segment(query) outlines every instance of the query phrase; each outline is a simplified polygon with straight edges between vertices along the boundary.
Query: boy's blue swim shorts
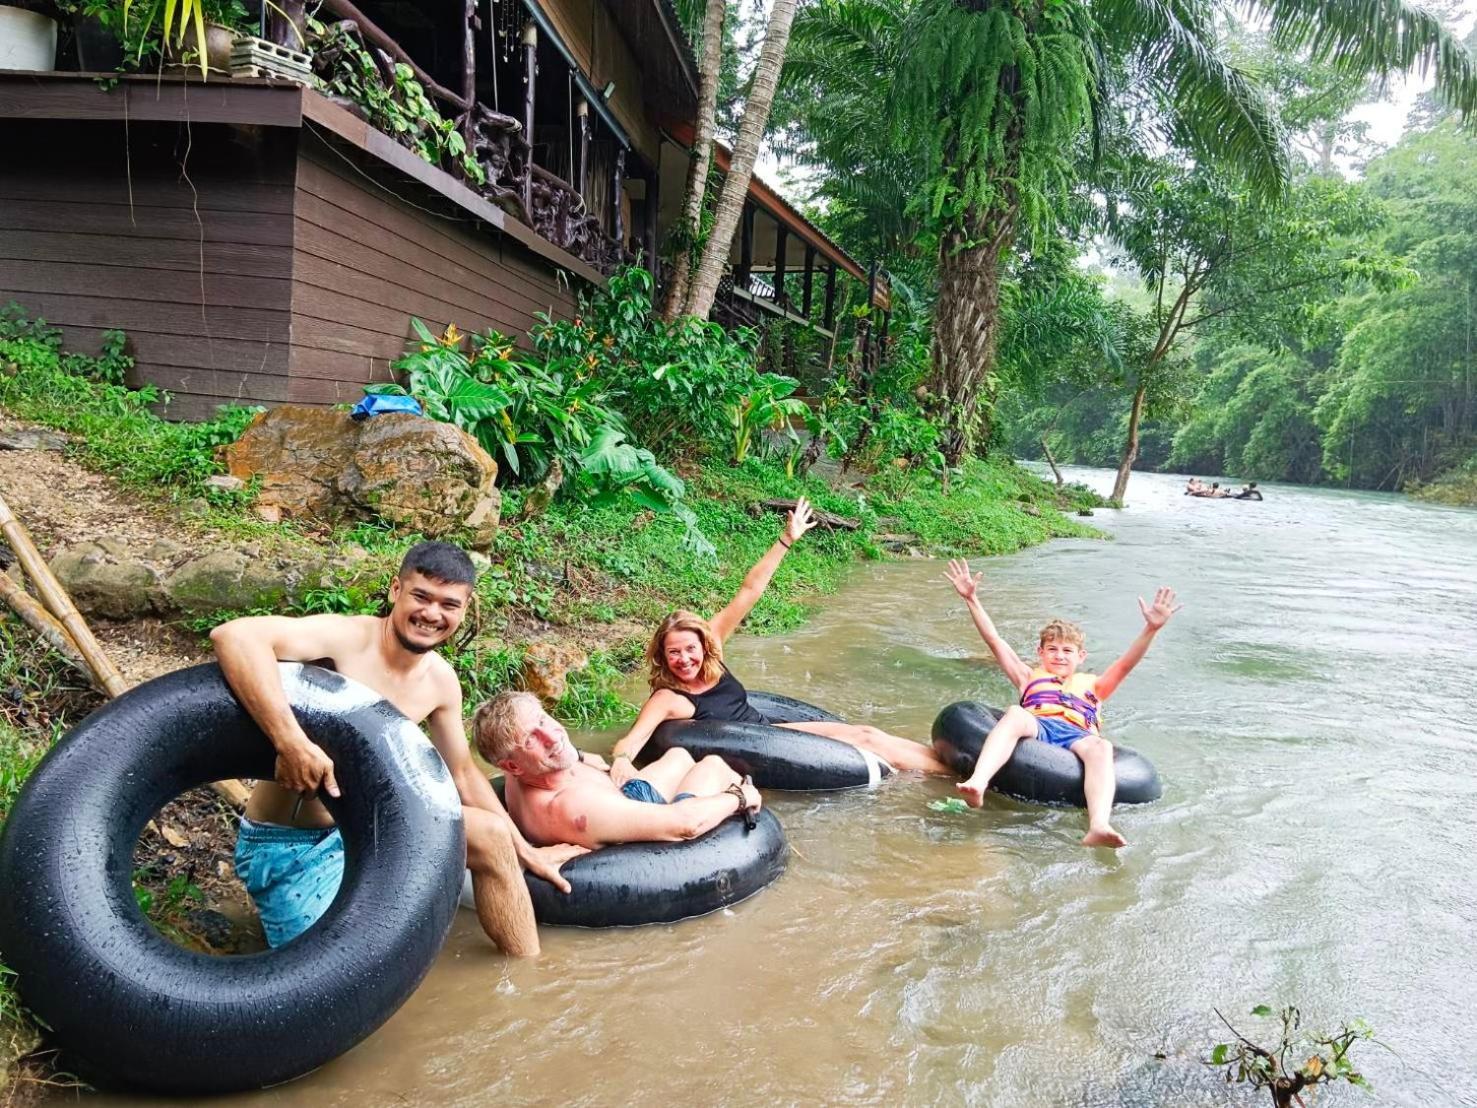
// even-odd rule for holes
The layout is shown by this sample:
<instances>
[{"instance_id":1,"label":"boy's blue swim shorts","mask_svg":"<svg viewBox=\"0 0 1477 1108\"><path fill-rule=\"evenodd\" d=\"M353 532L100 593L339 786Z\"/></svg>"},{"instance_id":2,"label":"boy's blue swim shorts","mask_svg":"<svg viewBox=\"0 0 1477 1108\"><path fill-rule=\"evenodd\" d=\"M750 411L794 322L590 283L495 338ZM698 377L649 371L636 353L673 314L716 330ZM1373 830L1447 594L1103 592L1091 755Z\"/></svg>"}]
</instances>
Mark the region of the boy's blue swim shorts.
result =
<instances>
[{"instance_id":1,"label":"boy's blue swim shorts","mask_svg":"<svg viewBox=\"0 0 1477 1108\"><path fill-rule=\"evenodd\" d=\"M1092 737L1092 733L1059 718L1047 718L1037 717L1038 729L1036 738L1065 749L1083 738Z\"/></svg>"}]
</instances>

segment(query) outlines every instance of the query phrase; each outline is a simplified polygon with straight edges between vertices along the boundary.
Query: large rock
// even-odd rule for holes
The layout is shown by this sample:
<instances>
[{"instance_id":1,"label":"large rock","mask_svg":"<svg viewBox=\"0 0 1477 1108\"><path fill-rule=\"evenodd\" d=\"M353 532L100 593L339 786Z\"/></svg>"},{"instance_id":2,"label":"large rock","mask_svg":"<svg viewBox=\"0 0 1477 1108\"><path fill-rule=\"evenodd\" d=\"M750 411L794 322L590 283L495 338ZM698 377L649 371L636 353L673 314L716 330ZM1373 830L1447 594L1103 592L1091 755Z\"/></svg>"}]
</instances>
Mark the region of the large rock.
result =
<instances>
[{"instance_id":1,"label":"large rock","mask_svg":"<svg viewBox=\"0 0 1477 1108\"><path fill-rule=\"evenodd\" d=\"M208 553L183 564L164 581L163 587L168 606L188 614L208 614L226 610L241 611L278 608L305 589L321 585L323 566L310 562L294 563L282 560L268 560L249 550L224 549Z\"/></svg>"},{"instance_id":2,"label":"large rock","mask_svg":"<svg viewBox=\"0 0 1477 1108\"><path fill-rule=\"evenodd\" d=\"M384 414L359 423L340 412L284 404L257 417L238 442L226 449L230 474L245 481L260 478L257 506L278 510L285 516L332 523L348 518L380 518L405 529L434 537L464 534L473 548L489 548L498 527L501 498L494 484L498 466L471 436L451 425L404 413Z\"/></svg>"},{"instance_id":3,"label":"large rock","mask_svg":"<svg viewBox=\"0 0 1477 1108\"><path fill-rule=\"evenodd\" d=\"M587 655L577 647L547 642L536 642L528 647L523 660L519 683L523 689L533 693L545 704L551 706L562 699L567 689L567 677L569 672L585 668L590 663Z\"/></svg>"},{"instance_id":4,"label":"large rock","mask_svg":"<svg viewBox=\"0 0 1477 1108\"><path fill-rule=\"evenodd\" d=\"M500 495L495 486L497 464L470 435L456 427L406 413L394 413L369 419L361 428L356 451L338 481L338 489L355 504L400 527L434 537L466 531L471 546L484 549L490 546L499 523Z\"/></svg>"},{"instance_id":5,"label":"large rock","mask_svg":"<svg viewBox=\"0 0 1477 1108\"><path fill-rule=\"evenodd\" d=\"M278 507L286 516L331 521L347 514L336 485L358 445L360 427L346 412L284 404L257 416L238 440L225 449L229 473L245 482L260 476L257 504Z\"/></svg>"},{"instance_id":6,"label":"large rock","mask_svg":"<svg viewBox=\"0 0 1477 1108\"><path fill-rule=\"evenodd\" d=\"M85 614L115 619L126 619L156 611L161 607L160 578L155 569L138 558L129 556L125 548L108 540L79 543L58 553L50 563L51 571L66 590L79 610Z\"/></svg>"}]
</instances>

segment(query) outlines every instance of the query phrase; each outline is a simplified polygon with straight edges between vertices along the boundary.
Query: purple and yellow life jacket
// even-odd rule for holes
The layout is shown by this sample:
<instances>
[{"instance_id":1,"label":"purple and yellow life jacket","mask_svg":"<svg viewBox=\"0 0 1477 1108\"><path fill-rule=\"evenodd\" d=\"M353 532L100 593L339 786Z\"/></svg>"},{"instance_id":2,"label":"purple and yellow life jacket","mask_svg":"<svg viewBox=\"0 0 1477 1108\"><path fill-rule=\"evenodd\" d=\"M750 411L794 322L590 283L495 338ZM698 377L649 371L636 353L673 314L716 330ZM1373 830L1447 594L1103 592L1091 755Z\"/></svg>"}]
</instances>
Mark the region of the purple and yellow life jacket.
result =
<instances>
[{"instance_id":1,"label":"purple and yellow life jacket","mask_svg":"<svg viewBox=\"0 0 1477 1108\"><path fill-rule=\"evenodd\" d=\"M1074 674L1064 680L1039 667L1032 670L1029 681L1021 693L1020 706L1040 718L1059 718L1086 731L1097 733L1099 728L1100 702L1094 691L1096 674Z\"/></svg>"}]
</instances>

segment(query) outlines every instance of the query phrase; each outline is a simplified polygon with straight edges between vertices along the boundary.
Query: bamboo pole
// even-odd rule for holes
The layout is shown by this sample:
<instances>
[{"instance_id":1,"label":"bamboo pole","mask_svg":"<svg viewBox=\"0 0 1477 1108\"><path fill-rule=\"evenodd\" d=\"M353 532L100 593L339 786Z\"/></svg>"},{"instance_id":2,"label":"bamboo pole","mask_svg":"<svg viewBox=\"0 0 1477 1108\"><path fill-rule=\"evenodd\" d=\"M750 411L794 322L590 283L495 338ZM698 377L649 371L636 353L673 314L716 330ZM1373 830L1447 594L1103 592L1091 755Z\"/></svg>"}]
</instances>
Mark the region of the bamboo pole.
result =
<instances>
[{"instance_id":1,"label":"bamboo pole","mask_svg":"<svg viewBox=\"0 0 1477 1108\"><path fill-rule=\"evenodd\" d=\"M23 570L32 583L41 601L71 637L81 655L109 696L116 697L127 691L127 685L105 653L65 591L57 581L25 530L0 495L0 531L6 538Z\"/></svg>"},{"instance_id":2,"label":"bamboo pole","mask_svg":"<svg viewBox=\"0 0 1477 1108\"><path fill-rule=\"evenodd\" d=\"M22 525L0 495L0 529L44 605L70 638L80 656L106 695L117 698L128 690L128 685L106 654L66 592L54 576ZM212 789L236 806L243 807L251 792L238 780L213 782Z\"/></svg>"},{"instance_id":3,"label":"bamboo pole","mask_svg":"<svg viewBox=\"0 0 1477 1108\"><path fill-rule=\"evenodd\" d=\"M100 692L105 692L66 631L21 585L4 570L0 570L0 598L34 631L55 651L84 676Z\"/></svg>"}]
</instances>

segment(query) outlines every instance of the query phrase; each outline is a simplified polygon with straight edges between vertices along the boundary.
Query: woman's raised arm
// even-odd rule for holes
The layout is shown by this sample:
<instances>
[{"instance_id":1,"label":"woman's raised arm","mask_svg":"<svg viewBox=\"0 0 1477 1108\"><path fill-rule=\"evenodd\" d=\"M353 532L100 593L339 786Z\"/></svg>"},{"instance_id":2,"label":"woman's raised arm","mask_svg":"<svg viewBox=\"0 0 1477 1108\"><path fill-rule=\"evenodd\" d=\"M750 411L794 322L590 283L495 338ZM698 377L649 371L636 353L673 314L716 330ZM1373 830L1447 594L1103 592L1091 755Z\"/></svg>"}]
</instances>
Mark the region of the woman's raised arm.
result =
<instances>
[{"instance_id":1,"label":"woman's raised arm","mask_svg":"<svg viewBox=\"0 0 1477 1108\"><path fill-rule=\"evenodd\" d=\"M785 554L791 545L817 524L807 499L802 497L797 500L795 508L789 513L785 527L780 537L749 571L733 600L708 621L719 642L725 641L740 624L763 594Z\"/></svg>"}]
</instances>

